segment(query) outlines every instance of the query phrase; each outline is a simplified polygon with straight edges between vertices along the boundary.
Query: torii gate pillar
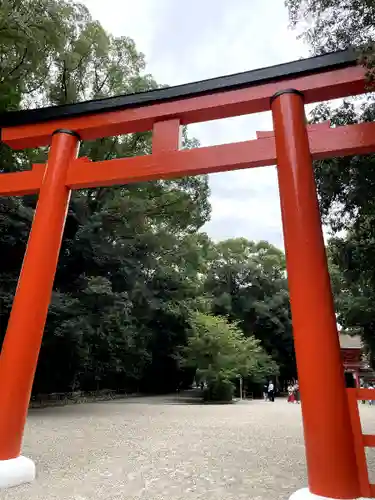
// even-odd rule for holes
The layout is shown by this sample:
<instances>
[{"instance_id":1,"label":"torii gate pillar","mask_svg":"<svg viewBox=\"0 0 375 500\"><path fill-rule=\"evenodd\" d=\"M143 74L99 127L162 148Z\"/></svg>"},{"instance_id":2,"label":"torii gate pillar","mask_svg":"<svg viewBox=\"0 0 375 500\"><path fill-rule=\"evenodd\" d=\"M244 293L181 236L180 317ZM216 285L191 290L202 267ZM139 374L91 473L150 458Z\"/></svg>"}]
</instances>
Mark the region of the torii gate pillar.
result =
<instances>
[{"instance_id":1,"label":"torii gate pillar","mask_svg":"<svg viewBox=\"0 0 375 500\"><path fill-rule=\"evenodd\" d=\"M309 486L291 496L292 500L323 499L357 499L360 495L356 466L354 440L352 432L333 301L313 170L305 119L303 95L293 88L273 95L271 107L273 116L281 206L296 356L301 396ZM317 365L324 376L317 386L313 375Z\"/></svg>"},{"instance_id":2,"label":"torii gate pillar","mask_svg":"<svg viewBox=\"0 0 375 500\"><path fill-rule=\"evenodd\" d=\"M0 489L32 481L35 476L35 466L32 460L20 455L23 434L34 377L52 290L71 191L66 186L66 175L71 161L76 158L79 140L76 134L66 130L57 130L53 136L44 178L40 189L39 198L9 321L0 358Z\"/></svg>"}]
</instances>

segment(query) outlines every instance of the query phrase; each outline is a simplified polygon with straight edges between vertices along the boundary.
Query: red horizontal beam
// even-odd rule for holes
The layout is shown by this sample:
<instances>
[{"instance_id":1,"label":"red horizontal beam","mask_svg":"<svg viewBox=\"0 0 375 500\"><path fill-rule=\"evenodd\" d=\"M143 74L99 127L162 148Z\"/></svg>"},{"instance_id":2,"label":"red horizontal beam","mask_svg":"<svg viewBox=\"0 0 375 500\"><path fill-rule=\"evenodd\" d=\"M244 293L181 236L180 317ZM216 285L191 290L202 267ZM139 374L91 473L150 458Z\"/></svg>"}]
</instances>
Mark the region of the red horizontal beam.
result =
<instances>
[{"instance_id":1,"label":"red horizontal beam","mask_svg":"<svg viewBox=\"0 0 375 500\"><path fill-rule=\"evenodd\" d=\"M29 125L2 128L2 141L16 149L44 146L50 143L52 133L57 129L62 128L74 130L80 135L83 140L93 140L101 137L146 131L152 129L154 122L179 118L182 124L201 122L266 111L270 109L270 98L275 92L288 88L296 88L304 93L306 103L310 103L364 93L365 89L364 70L359 66L349 67L287 80L272 82L265 84L237 90L216 93L146 106L118 111L107 112Z\"/></svg>"},{"instance_id":2,"label":"red horizontal beam","mask_svg":"<svg viewBox=\"0 0 375 500\"><path fill-rule=\"evenodd\" d=\"M67 185L74 189L87 187L106 186L153 180L160 178L170 178L271 165L276 164L276 157L274 139L267 131L267 137L250 141L189 150L175 151L166 151L150 155L96 162L92 162L84 158L80 158L73 162L68 171L67 180ZM364 123L334 128L328 128L322 125L312 127L308 129L311 152L313 159L321 159L329 157L371 153L375 151L375 123ZM31 194L39 191L44 171L44 165L34 165L31 171L14 173L0 174L0 195L6 196ZM367 399L371 399L374 395L368 390L360 389L366 391ZM366 399L362 394L358 399Z\"/></svg>"},{"instance_id":3,"label":"red horizontal beam","mask_svg":"<svg viewBox=\"0 0 375 500\"><path fill-rule=\"evenodd\" d=\"M275 150L273 141L265 140L256 140L239 143L187 150L156 153L149 155L95 162L74 162L69 169L67 179L67 185L74 189L86 187L105 186L135 182L141 182L159 179L164 179L203 174L261 166L271 165L275 163Z\"/></svg>"},{"instance_id":4,"label":"red horizontal beam","mask_svg":"<svg viewBox=\"0 0 375 500\"><path fill-rule=\"evenodd\" d=\"M330 127L330 121L325 121L325 122L314 124L309 124L307 125L307 129L308 133L309 133L316 130L329 129ZM274 132L273 130L271 131L257 131L255 136L259 139L263 138L274 137Z\"/></svg>"},{"instance_id":5,"label":"red horizontal beam","mask_svg":"<svg viewBox=\"0 0 375 500\"><path fill-rule=\"evenodd\" d=\"M315 124L307 126L311 152L315 160L338 156L349 156L357 154L368 154L374 152L374 141L371 136L374 132L374 123L364 123L333 128L329 128L329 122L324 122L320 124ZM261 138L274 138L274 131L263 131L257 132L257 136Z\"/></svg>"},{"instance_id":6,"label":"red horizontal beam","mask_svg":"<svg viewBox=\"0 0 375 500\"><path fill-rule=\"evenodd\" d=\"M363 443L365 447L375 447L375 435L370 435L364 434L363 437Z\"/></svg>"},{"instance_id":7,"label":"red horizontal beam","mask_svg":"<svg viewBox=\"0 0 375 500\"><path fill-rule=\"evenodd\" d=\"M153 180L161 178L168 178L211 173L277 164L275 146L273 137L266 138L243 142L181 151L167 151L144 156L95 162L80 159L72 163L67 176L67 185L74 189ZM371 153L375 151L375 123L364 123L328 129L320 126L309 131L309 137L311 152L313 159L321 159L329 157Z\"/></svg>"},{"instance_id":8,"label":"red horizontal beam","mask_svg":"<svg viewBox=\"0 0 375 500\"><path fill-rule=\"evenodd\" d=\"M43 178L45 166L40 164L33 165L32 170L12 173L6 173L0 174L0 196L21 196L36 193L39 191Z\"/></svg>"},{"instance_id":9,"label":"red horizontal beam","mask_svg":"<svg viewBox=\"0 0 375 500\"><path fill-rule=\"evenodd\" d=\"M356 389L356 393L358 401L359 400L375 400L375 391L374 389L370 389L360 388L358 389Z\"/></svg>"}]
</instances>

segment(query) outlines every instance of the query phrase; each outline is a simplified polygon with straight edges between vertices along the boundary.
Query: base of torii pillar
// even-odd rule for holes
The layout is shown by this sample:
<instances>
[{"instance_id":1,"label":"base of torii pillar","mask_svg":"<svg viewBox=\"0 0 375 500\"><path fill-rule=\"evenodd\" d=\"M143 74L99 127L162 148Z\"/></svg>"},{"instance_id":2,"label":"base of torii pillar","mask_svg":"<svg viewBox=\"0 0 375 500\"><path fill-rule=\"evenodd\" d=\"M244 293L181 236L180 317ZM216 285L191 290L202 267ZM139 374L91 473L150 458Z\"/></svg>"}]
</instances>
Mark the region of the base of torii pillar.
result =
<instances>
[{"instance_id":1,"label":"base of torii pillar","mask_svg":"<svg viewBox=\"0 0 375 500\"><path fill-rule=\"evenodd\" d=\"M347 499L335 499L328 497L324 497L311 493L308 488L303 488L292 494L289 500L349 500ZM370 500L372 499L366 498L368 499L362 498L358 498L350 500Z\"/></svg>"},{"instance_id":2,"label":"base of torii pillar","mask_svg":"<svg viewBox=\"0 0 375 500\"><path fill-rule=\"evenodd\" d=\"M32 460L28 458L23 456L18 457L13 459L5 460L0 460L0 490L20 485L31 482L35 479L36 472L35 468L35 464Z\"/></svg>"}]
</instances>

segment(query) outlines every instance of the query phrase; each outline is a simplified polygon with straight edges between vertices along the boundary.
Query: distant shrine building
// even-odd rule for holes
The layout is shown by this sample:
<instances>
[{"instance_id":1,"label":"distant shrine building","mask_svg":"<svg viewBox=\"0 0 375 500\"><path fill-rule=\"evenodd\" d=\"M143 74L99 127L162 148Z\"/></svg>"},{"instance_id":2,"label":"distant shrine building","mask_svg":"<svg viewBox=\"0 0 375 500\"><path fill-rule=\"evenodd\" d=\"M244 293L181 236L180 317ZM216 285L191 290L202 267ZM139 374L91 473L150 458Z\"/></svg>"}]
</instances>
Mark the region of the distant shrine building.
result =
<instances>
[{"instance_id":1,"label":"distant shrine building","mask_svg":"<svg viewBox=\"0 0 375 500\"><path fill-rule=\"evenodd\" d=\"M368 361L360 335L349 335L342 331L339 334L341 355L344 368L347 386L360 387L361 384L374 383L375 381L375 373L372 369Z\"/></svg>"}]
</instances>

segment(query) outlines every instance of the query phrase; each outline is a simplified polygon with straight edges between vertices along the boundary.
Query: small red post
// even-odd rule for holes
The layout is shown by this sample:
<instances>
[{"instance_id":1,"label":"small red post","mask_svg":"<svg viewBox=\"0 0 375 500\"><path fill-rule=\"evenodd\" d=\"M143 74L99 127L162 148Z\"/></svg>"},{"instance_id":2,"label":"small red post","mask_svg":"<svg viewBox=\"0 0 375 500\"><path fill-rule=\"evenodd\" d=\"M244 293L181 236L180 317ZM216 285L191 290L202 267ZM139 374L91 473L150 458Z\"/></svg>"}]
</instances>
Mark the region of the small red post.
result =
<instances>
[{"instance_id":1,"label":"small red post","mask_svg":"<svg viewBox=\"0 0 375 500\"><path fill-rule=\"evenodd\" d=\"M180 119L172 119L170 120L161 121L155 123L153 127L152 144L152 152L157 153L165 151L176 151L180 149L181 138L181 134Z\"/></svg>"},{"instance_id":2,"label":"small red post","mask_svg":"<svg viewBox=\"0 0 375 500\"><path fill-rule=\"evenodd\" d=\"M290 295L295 347L301 396L309 486L310 493L327 498L354 499L360 496L354 444L344 379L337 328L319 209L305 118L303 96L300 92L292 89L277 94L273 97L271 106L273 117L276 147L280 196ZM314 375L318 370L320 374L319 381Z\"/></svg>"},{"instance_id":3,"label":"small red post","mask_svg":"<svg viewBox=\"0 0 375 500\"><path fill-rule=\"evenodd\" d=\"M34 377L52 290L70 196L70 190L65 186L66 175L71 161L76 158L80 138L73 132L66 130L57 130L53 136L46 169L32 226L22 268L0 357L0 461L19 457L21 448L23 434Z\"/></svg>"}]
</instances>

